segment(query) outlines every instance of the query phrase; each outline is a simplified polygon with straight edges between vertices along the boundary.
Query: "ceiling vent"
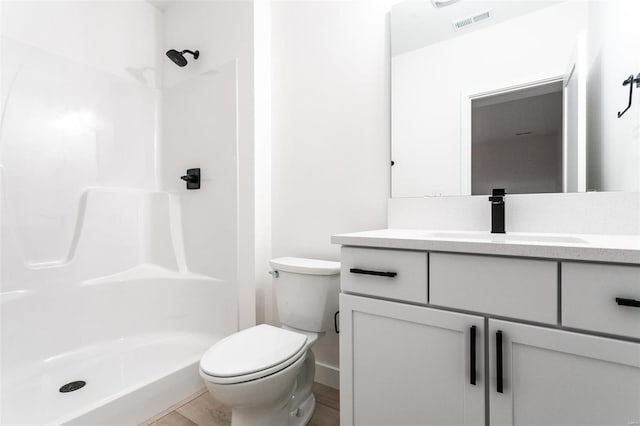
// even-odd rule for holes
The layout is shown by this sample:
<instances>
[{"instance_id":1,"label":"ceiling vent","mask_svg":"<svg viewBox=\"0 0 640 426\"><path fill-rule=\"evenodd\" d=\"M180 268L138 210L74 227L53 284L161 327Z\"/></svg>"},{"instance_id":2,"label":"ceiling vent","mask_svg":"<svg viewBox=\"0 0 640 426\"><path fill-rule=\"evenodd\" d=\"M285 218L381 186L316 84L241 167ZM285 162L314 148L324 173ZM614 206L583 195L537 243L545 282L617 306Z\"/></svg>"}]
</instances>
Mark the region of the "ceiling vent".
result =
<instances>
[{"instance_id":1,"label":"ceiling vent","mask_svg":"<svg viewBox=\"0 0 640 426\"><path fill-rule=\"evenodd\" d=\"M492 16L491 10L486 10L486 11L467 17L454 21L453 24L454 29L457 31L475 24L483 22L490 19Z\"/></svg>"},{"instance_id":2,"label":"ceiling vent","mask_svg":"<svg viewBox=\"0 0 640 426\"><path fill-rule=\"evenodd\" d=\"M434 7L439 8L445 7L457 2L458 0L431 0L432 3Z\"/></svg>"}]
</instances>

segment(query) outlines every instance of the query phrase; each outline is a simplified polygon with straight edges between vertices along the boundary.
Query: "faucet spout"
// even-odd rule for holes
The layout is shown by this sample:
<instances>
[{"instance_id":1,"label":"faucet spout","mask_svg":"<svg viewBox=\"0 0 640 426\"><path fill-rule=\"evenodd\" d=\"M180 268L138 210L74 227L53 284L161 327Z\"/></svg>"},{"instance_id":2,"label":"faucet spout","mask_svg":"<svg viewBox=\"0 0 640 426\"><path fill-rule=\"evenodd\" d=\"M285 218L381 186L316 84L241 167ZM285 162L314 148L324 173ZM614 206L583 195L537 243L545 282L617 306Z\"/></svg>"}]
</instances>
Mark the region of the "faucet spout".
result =
<instances>
[{"instance_id":1,"label":"faucet spout","mask_svg":"<svg viewBox=\"0 0 640 426\"><path fill-rule=\"evenodd\" d=\"M492 189L492 195L488 198L491 203L491 233L505 233L505 204L504 197L506 196L504 187L499 189Z\"/></svg>"}]
</instances>

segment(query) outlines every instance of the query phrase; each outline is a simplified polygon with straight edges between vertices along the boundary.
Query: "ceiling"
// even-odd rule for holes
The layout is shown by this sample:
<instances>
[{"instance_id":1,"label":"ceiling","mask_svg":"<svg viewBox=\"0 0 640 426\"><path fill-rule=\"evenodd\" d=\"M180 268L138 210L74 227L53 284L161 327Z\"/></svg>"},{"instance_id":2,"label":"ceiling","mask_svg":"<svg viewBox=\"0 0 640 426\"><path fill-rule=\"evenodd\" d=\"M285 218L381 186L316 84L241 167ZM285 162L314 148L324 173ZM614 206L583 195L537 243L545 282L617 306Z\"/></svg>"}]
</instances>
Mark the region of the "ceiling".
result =
<instances>
[{"instance_id":1,"label":"ceiling","mask_svg":"<svg viewBox=\"0 0 640 426\"><path fill-rule=\"evenodd\" d=\"M482 0L462 0L445 7L435 8L430 0L406 0L393 6L391 10L391 46L392 56L424 47L428 45L475 31L561 2L562 1L541 0L537 1L521 0L486 1ZM456 31L452 22L487 11L491 10L491 18L481 23L477 23Z\"/></svg>"},{"instance_id":2,"label":"ceiling","mask_svg":"<svg viewBox=\"0 0 640 426\"><path fill-rule=\"evenodd\" d=\"M182 3L193 2L205 2L228 1L248 1L246 0L144 0L151 4L157 8L161 10L165 10L170 7L176 4Z\"/></svg>"},{"instance_id":3,"label":"ceiling","mask_svg":"<svg viewBox=\"0 0 640 426\"><path fill-rule=\"evenodd\" d=\"M161 10L165 10L170 7L176 4L190 2L238 2L259 1L284 2L309 2L309 0L144 0ZM376 0L380 3L385 7L389 9L394 5L403 1L404 0ZM347 2L351 0L321 0L319 1L336 2Z\"/></svg>"},{"instance_id":4,"label":"ceiling","mask_svg":"<svg viewBox=\"0 0 640 426\"><path fill-rule=\"evenodd\" d=\"M161 10L164 10L170 6L175 1L171 0L145 0L149 3Z\"/></svg>"}]
</instances>

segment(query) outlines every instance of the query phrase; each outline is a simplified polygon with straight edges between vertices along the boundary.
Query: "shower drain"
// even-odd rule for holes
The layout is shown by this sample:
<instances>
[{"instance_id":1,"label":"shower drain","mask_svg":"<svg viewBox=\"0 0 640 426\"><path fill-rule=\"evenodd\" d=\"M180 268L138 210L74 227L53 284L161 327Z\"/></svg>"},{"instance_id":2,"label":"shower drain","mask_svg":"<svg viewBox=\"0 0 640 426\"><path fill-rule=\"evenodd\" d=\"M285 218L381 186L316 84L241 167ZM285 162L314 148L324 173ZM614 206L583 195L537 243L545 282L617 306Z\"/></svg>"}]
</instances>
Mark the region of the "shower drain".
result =
<instances>
[{"instance_id":1,"label":"shower drain","mask_svg":"<svg viewBox=\"0 0 640 426\"><path fill-rule=\"evenodd\" d=\"M59 391L62 393L67 393L75 391L79 389L80 389L86 385L86 381L74 381L66 384L61 387L60 387Z\"/></svg>"}]
</instances>

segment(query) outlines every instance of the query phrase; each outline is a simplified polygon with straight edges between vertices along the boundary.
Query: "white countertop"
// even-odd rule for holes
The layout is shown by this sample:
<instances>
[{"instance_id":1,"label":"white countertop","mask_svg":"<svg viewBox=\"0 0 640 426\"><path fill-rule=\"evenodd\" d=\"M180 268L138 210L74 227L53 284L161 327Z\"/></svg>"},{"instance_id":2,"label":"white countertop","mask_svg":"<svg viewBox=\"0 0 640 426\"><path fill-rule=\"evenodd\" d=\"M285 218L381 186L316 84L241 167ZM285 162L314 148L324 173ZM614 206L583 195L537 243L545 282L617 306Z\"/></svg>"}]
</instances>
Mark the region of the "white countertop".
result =
<instances>
[{"instance_id":1,"label":"white countertop","mask_svg":"<svg viewBox=\"0 0 640 426\"><path fill-rule=\"evenodd\" d=\"M563 260L568 260L640 264L640 235L547 234L523 233L491 234L489 232L397 229L383 229L370 231L332 235L331 243L352 246L375 247L383 248L448 252L543 258Z\"/></svg>"}]
</instances>

